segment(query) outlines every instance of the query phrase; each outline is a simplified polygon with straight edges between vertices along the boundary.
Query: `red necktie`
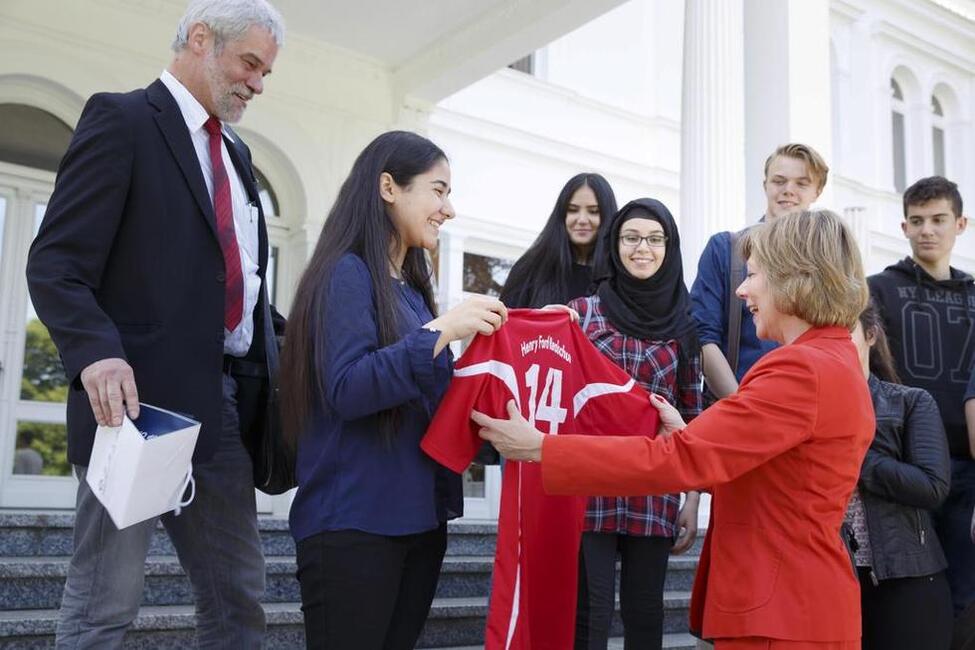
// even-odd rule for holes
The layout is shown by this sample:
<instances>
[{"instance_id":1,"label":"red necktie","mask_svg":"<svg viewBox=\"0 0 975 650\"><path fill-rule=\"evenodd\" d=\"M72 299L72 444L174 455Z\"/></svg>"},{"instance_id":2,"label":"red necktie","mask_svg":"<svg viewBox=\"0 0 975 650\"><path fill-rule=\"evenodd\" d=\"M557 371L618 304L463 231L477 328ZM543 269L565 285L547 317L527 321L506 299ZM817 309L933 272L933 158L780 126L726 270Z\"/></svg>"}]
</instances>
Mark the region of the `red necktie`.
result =
<instances>
[{"instance_id":1,"label":"red necktie","mask_svg":"<svg viewBox=\"0 0 975 650\"><path fill-rule=\"evenodd\" d=\"M225 266L225 328L229 331L233 331L241 321L243 305L243 281L240 257L235 231L229 178L223 162L221 124L216 118L211 116L204 125L209 134L209 147L213 173L214 207L218 238L223 254Z\"/></svg>"}]
</instances>

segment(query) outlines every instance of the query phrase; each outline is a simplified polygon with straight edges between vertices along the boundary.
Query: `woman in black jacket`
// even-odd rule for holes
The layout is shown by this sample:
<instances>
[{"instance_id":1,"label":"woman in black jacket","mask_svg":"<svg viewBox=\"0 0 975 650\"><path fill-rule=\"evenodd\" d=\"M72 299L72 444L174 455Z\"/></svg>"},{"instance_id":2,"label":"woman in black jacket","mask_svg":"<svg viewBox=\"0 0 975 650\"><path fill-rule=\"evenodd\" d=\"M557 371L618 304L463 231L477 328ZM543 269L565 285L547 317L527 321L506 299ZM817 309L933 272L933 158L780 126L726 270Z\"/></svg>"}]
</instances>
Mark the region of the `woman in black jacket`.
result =
<instances>
[{"instance_id":1,"label":"woman in black jacket","mask_svg":"<svg viewBox=\"0 0 975 650\"><path fill-rule=\"evenodd\" d=\"M862 650L947 650L951 644L952 612L950 593L945 575L946 561L928 511L937 508L948 494L950 465L947 442L939 412L933 398L924 390L900 385L878 313L872 302L861 315L853 334L871 393L877 421L875 438L868 451L846 517L855 534L854 555L861 586L863 631Z\"/></svg>"}]
</instances>

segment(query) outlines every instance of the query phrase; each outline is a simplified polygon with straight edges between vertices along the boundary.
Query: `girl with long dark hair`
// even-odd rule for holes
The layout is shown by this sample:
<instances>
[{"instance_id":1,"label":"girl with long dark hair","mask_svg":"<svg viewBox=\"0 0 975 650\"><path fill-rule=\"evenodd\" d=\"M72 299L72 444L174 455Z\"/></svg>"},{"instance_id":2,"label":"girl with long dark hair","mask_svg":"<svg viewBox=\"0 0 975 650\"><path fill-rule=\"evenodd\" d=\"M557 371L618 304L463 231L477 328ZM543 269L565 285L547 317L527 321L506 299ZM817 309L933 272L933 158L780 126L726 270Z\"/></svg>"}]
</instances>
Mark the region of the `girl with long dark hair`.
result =
<instances>
[{"instance_id":1,"label":"girl with long dark hair","mask_svg":"<svg viewBox=\"0 0 975 650\"><path fill-rule=\"evenodd\" d=\"M435 249L440 226L455 215L449 199L450 169L444 152L427 139L410 132L397 131L381 134L361 152L342 186L296 292L282 362L282 408L286 430L297 447L297 489L289 520L295 541L308 648L413 649L429 611L446 546L446 520L462 515L461 477L436 464L419 449L420 440L451 377L452 361L447 343L479 333L490 334L503 324L508 312L498 299L475 297L437 317L425 251Z\"/></svg>"},{"instance_id":2,"label":"girl with long dark hair","mask_svg":"<svg viewBox=\"0 0 975 650\"><path fill-rule=\"evenodd\" d=\"M852 527L856 543L854 557L860 582L863 650L947 650L952 642L952 602L945 571L947 564L929 512L939 506L949 492L950 466L947 439L936 403L926 390L900 385L878 309L871 303L862 313L852 334L868 384L876 416L876 433L862 465L860 478L847 510L846 520Z\"/></svg>"},{"instance_id":3,"label":"girl with long dark hair","mask_svg":"<svg viewBox=\"0 0 975 650\"><path fill-rule=\"evenodd\" d=\"M665 205L654 199L640 199L630 202L606 222L596 253L597 293L568 303L579 313L582 327L587 336L602 353L626 370L647 391L661 396L678 409L685 421L695 418L702 410L701 350L689 309L689 296L684 282L679 234L675 221ZM692 545L697 530L698 492L689 492L682 509L679 493L658 496L596 497L589 498L581 548L575 647L579 650L606 650L614 607L616 560L621 559L620 604L626 647L652 649L662 647L664 580L670 553L683 553Z\"/></svg>"},{"instance_id":4,"label":"girl with long dark hair","mask_svg":"<svg viewBox=\"0 0 975 650\"><path fill-rule=\"evenodd\" d=\"M616 211L616 200L612 189L606 179L596 173L580 173L570 179L561 190L552 212L538 237L511 269L500 297L509 308L521 307L538 308L554 304L565 304L570 300L587 294L592 282L592 261L601 224L607 223Z\"/></svg>"}]
</instances>

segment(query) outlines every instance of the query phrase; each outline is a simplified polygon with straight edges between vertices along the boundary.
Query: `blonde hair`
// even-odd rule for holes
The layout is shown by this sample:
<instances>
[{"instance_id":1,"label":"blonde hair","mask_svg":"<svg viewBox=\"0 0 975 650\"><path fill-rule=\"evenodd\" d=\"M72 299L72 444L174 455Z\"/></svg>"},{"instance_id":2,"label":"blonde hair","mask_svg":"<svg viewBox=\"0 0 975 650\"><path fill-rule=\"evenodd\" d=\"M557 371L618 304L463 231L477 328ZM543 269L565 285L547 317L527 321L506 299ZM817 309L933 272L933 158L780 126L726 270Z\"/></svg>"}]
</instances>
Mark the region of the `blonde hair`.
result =
<instances>
[{"instance_id":1,"label":"blonde hair","mask_svg":"<svg viewBox=\"0 0 975 650\"><path fill-rule=\"evenodd\" d=\"M815 326L841 325L852 329L866 305L869 295L859 250L853 235L838 215L827 210L797 212L755 226L745 233L740 244L743 257L757 263L765 273L774 304L780 312L796 316Z\"/></svg>"},{"instance_id":2,"label":"blonde hair","mask_svg":"<svg viewBox=\"0 0 975 650\"><path fill-rule=\"evenodd\" d=\"M811 176L818 185L818 190L821 192L825 186L828 178L829 168L822 156L814 149L807 145L799 143L789 143L778 147L766 160L764 168L764 177L767 182L769 168L773 160L778 156L782 156L804 161Z\"/></svg>"}]
</instances>

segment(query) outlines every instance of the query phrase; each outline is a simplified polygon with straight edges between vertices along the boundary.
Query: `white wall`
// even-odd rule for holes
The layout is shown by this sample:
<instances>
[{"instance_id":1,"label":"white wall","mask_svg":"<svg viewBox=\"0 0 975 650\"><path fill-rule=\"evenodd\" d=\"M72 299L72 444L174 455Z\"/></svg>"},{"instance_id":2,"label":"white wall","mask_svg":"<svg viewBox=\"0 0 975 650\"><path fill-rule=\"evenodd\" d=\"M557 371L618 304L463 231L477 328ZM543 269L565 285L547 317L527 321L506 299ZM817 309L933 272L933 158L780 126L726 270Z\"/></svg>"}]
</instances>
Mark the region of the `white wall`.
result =
<instances>
[{"instance_id":1,"label":"white wall","mask_svg":"<svg viewBox=\"0 0 975 650\"><path fill-rule=\"evenodd\" d=\"M445 148L452 161L454 202L461 216L450 228L459 234L466 232L465 218L495 227L480 230L472 245L493 235L517 256L521 249L514 242L531 242L549 215L559 190L570 177L582 171L595 171L608 177L620 204L645 195L659 198L676 210L678 199L680 141L680 73L683 2L632 0L546 46L539 54L540 77L504 69L439 102L430 117L428 134Z\"/></svg>"}]
</instances>

